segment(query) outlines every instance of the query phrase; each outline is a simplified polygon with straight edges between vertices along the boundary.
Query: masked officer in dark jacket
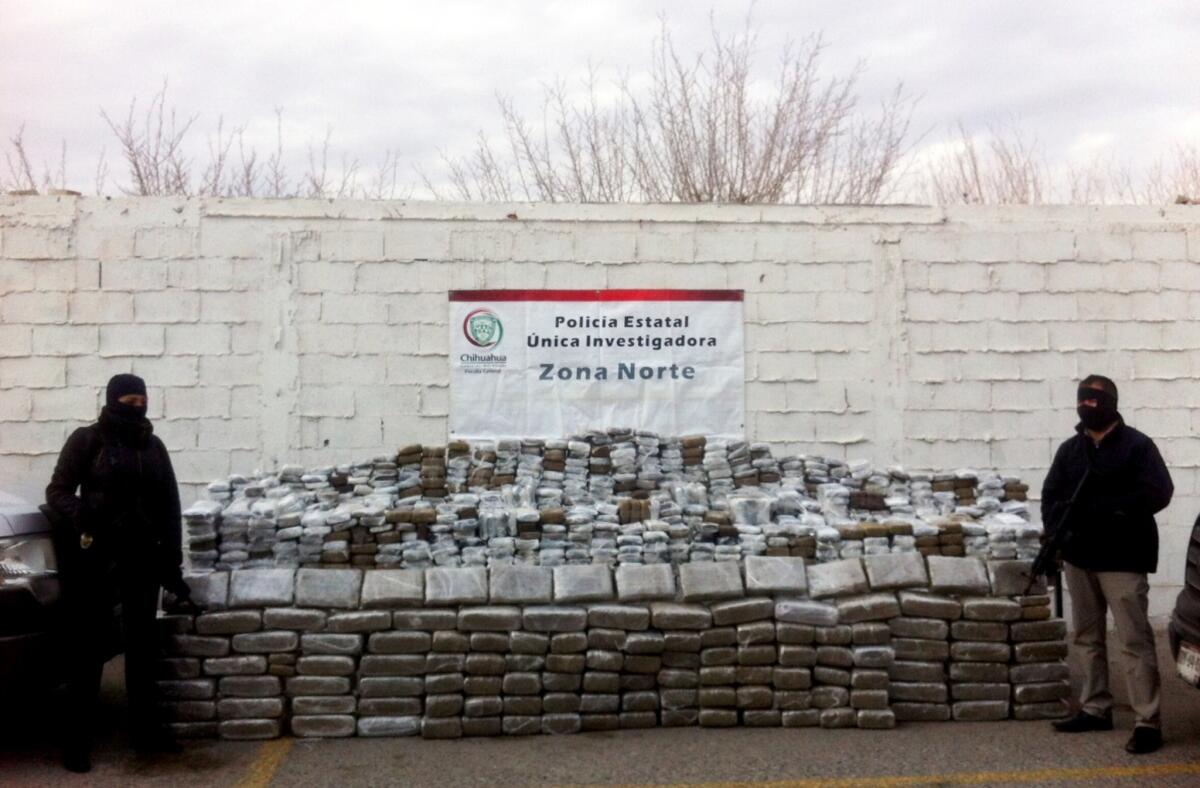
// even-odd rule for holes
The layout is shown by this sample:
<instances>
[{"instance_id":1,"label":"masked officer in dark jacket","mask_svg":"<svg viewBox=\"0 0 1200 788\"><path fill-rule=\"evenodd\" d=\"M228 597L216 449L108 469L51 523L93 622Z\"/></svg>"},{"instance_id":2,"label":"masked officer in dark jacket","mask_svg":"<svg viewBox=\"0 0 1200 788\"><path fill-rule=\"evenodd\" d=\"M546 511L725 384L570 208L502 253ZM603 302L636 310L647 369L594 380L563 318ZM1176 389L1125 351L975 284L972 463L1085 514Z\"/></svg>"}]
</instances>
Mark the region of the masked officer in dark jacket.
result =
<instances>
[{"instance_id":1,"label":"masked officer in dark jacket","mask_svg":"<svg viewBox=\"0 0 1200 788\"><path fill-rule=\"evenodd\" d=\"M1066 524L1067 537L1061 551L1067 588L1070 594L1074 629L1073 645L1081 652L1084 671L1080 713L1053 726L1062 733L1112 729L1113 700L1109 687L1106 647L1106 610L1112 610L1135 722L1134 733L1125 748L1132 753L1149 753L1161 748L1160 715L1160 682L1154 636L1148 618L1148 574L1157 571L1158 535L1154 514L1168 506L1175 488L1161 456L1152 439L1124 423L1117 409L1117 387L1109 378L1091 374L1078 385L1078 433L1059 447L1042 489L1042 515L1047 527L1053 527L1065 503L1078 488L1079 492Z\"/></svg>"},{"instance_id":2,"label":"masked officer in dark jacket","mask_svg":"<svg viewBox=\"0 0 1200 788\"><path fill-rule=\"evenodd\" d=\"M155 624L160 586L186 602L190 596L181 572L180 500L169 454L146 418L146 383L136 375L120 374L108 381L105 404L97 423L74 430L62 450L45 496L58 524L64 599L68 617L68 696L72 718L66 721L65 765L74 772L89 770L92 720L104 661L115 652L107 648L114 601L120 603L131 743L142 752L178 751L178 747L159 722L154 671L158 654Z\"/></svg>"}]
</instances>

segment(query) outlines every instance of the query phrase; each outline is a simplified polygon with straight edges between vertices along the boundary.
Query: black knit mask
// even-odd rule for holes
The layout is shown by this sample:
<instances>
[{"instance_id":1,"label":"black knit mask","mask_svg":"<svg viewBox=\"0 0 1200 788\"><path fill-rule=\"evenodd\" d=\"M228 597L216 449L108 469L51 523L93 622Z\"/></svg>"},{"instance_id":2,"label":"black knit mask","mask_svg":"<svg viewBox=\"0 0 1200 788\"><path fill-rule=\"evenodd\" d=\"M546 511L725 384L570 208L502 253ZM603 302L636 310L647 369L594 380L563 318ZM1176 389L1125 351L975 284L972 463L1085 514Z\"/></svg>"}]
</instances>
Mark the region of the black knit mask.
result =
<instances>
[{"instance_id":1,"label":"black knit mask","mask_svg":"<svg viewBox=\"0 0 1200 788\"><path fill-rule=\"evenodd\" d=\"M1117 409L1117 398L1107 391L1088 387L1080 387L1077 394L1078 407L1077 412L1082 423L1085 428L1096 431L1102 430L1117 420L1119 415ZM1094 407L1083 404L1084 400L1093 400L1097 403Z\"/></svg>"},{"instance_id":2,"label":"black knit mask","mask_svg":"<svg viewBox=\"0 0 1200 788\"><path fill-rule=\"evenodd\" d=\"M128 422L139 422L146 417L147 409L145 405L137 406L124 403L119 401L122 396L133 394L146 396L146 388L144 380L133 374L119 374L112 377L108 383L106 391L106 410L115 417L120 420Z\"/></svg>"}]
</instances>

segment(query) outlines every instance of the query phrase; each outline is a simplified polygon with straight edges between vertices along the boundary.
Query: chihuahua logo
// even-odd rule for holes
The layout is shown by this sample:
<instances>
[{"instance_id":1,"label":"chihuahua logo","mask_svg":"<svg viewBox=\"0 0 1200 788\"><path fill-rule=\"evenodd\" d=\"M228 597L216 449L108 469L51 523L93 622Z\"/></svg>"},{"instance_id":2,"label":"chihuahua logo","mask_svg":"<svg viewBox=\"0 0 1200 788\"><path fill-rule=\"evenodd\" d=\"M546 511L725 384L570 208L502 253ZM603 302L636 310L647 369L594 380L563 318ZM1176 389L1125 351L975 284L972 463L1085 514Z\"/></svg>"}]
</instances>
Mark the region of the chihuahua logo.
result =
<instances>
[{"instance_id":1,"label":"chihuahua logo","mask_svg":"<svg viewBox=\"0 0 1200 788\"><path fill-rule=\"evenodd\" d=\"M469 312L463 322L463 333L467 340L474 346L485 349L495 348L500 342L503 336L503 324L497 315L489 309L481 308Z\"/></svg>"}]
</instances>

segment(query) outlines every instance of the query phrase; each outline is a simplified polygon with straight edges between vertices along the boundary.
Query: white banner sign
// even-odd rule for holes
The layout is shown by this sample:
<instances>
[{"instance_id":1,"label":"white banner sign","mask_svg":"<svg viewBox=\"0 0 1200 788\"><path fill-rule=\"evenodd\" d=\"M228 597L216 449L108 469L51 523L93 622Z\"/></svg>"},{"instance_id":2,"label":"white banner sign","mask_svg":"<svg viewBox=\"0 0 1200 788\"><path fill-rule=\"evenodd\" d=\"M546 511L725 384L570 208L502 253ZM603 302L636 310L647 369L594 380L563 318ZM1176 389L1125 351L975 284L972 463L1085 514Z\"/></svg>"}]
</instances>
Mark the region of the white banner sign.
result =
<instances>
[{"instance_id":1,"label":"white banner sign","mask_svg":"<svg viewBox=\"0 0 1200 788\"><path fill-rule=\"evenodd\" d=\"M704 434L735 437L744 436L744 386L743 293L739 290L491 290L450 292L450 434L456 438L561 437L593 429L628 428L652 430L664 435Z\"/></svg>"}]
</instances>

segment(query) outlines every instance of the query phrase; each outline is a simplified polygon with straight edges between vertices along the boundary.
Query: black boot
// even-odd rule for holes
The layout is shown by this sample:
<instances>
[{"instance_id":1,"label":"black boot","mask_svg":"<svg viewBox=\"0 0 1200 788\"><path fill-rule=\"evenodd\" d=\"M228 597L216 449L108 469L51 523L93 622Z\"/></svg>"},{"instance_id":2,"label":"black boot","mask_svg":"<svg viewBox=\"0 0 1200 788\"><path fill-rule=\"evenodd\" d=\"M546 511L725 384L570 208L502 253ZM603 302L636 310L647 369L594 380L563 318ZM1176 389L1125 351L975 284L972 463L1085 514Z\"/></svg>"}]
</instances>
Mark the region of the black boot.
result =
<instances>
[{"instance_id":1,"label":"black boot","mask_svg":"<svg viewBox=\"0 0 1200 788\"><path fill-rule=\"evenodd\" d=\"M1112 730L1113 726L1111 715L1099 716L1080 711L1074 716L1068 719L1051 723L1056 731L1067 733L1076 733L1096 731L1107 731Z\"/></svg>"},{"instance_id":2,"label":"black boot","mask_svg":"<svg viewBox=\"0 0 1200 788\"><path fill-rule=\"evenodd\" d=\"M1163 743L1161 732L1158 728L1146 726L1136 726L1125 748L1130 754L1146 754L1154 752L1161 748Z\"/></svg>"}]
</instances>

